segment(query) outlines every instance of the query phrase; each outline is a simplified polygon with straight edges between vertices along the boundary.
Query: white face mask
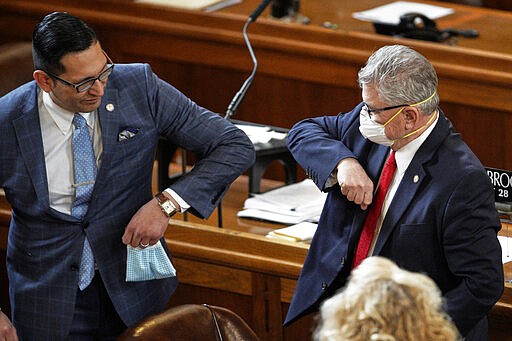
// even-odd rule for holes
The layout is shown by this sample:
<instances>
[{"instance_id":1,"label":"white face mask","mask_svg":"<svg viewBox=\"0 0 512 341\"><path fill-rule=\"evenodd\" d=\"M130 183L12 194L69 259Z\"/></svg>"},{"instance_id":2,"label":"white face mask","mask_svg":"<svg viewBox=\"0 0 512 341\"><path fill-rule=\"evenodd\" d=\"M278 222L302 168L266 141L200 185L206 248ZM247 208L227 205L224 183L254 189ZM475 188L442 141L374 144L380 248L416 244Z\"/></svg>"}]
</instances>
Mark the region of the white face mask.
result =
<instances>
[{"instance_id":1,"label":"white face mask","mask_svg":"<svg viewBox=\"0 0 512 341\"><path fill-rule=\"evenodd\" d=\"M360 112L360 124L359 129L362 135L366 138L375 143L386 146L392 146L396 140L391 140L386 136L385 131L385 127L407 107L406 105L404 106L386 122L384 124L380 124L376 122L371 119L366 106L364 105ZM433 115L426 124L410 133L407 134L398 139L399 140L406 138L420 131L431 123L436 116L437 115ZM435 92L425 100L414 104L407 105L413 107L422 104L430 100L435 96L436 92Z\"/></svg>"},{"instance_id":2,"label":"white face mask","mask_svg":"<svg viewBox=\"0 0 512 341\"><path fill-rule=\"evenodd\" d=\"M360 124L359 129L362 135L367 139L375 143L386 146L390 146L393 145L394 141L388 138L385 133L385 126L381 124L374 122L370 117L364 105L360 113Z\"/></svg>"}]
</instances>

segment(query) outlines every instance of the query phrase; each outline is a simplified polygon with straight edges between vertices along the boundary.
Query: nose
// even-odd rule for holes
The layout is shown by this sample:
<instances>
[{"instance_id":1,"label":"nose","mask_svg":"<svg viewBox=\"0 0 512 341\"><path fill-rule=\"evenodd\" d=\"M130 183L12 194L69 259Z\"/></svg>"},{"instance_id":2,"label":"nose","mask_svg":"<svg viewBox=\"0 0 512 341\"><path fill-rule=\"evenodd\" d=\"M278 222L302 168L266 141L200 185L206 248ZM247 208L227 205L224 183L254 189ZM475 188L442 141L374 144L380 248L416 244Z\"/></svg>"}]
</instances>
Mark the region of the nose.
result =
<instances>
[{"instance_id":1,"label":"nose","mask_svg":"<svg viewBox=\"0 0 512 341\"><path fill-rule=\"evenodd\" d=\"M103 96L105 87L106 86L106 82L103 82L97 79L96 79L92 86L89 90L89 94L90 93L96 96Z\"/></svg>"}]
</instances>

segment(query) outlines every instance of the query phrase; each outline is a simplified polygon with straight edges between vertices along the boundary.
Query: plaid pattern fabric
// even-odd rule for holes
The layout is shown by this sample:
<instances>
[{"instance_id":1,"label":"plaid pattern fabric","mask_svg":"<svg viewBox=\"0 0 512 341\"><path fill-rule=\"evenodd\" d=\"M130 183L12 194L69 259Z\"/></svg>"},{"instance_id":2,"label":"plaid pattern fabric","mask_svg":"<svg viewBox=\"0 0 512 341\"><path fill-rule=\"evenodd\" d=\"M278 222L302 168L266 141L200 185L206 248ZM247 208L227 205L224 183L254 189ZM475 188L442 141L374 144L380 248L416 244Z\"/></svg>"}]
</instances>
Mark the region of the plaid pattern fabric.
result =
<instances>
[{"instance_id":1,"label":"plaid pattern fabric","mask_svg":"<svg viewBox=\"0 0 512 341\"><path fill-rule=\"evenodd\" d=\"M127 245L127 255L126 278L126 282L142 281L172 277L176 276L176 271L166 254L162 246L160 240L155 244L146 248L132 247L131 245Z\"/></svg>"},{"instance_id":2,"label":"plaid pattern fabric","mask_svg":"<svg viewBox=\"0 0 512 341\"><path fill-rule=\"evenodd\" d=\"M180 145L201 157L190 174L176 182L172 188L191 204L190 212L201 217L209 216L230 183L254 161L254 146L243 133L220 116L200 107L170 85L154 75L147 64L118 65L110 77L98 111L103 149L93 192L85 222L50 208L48 187L38 109L38 85L33 81L0 98L0 183L13 210L8 243L7 264L14 323L21 340L66 340L73 317L79 267L85 236L92 248L98 270L119 315L128 326L146 317L163 310L178 284L177 276L148 281L126 282L127 247L121 241L124 230L131 218L139 208L152 199L152 174L156 147L160 136L166 136L171 143ZM133 127L138 132L127 139L119 139L119 133ZM167 247L162 239L162 248L168 254Z\"/></svg>"}]
</instances>

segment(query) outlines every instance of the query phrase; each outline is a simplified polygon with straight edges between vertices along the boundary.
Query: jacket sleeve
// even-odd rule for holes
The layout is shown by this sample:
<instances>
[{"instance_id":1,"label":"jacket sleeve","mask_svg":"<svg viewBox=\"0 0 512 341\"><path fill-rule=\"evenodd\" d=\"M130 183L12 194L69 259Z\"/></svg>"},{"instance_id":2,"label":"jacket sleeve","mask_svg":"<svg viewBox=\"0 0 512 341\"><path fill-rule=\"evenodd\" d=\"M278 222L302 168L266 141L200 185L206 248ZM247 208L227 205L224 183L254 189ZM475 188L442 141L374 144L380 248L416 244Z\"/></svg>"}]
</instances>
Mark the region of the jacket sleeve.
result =
<instances>
[{"instance_id":1,"label":"jacket sleeve","mask_svg":"<svg viewBox=\"0 0 512 341\"><path fill-rule=\"evenodd\" d=\"M194 153L197 159L192 169L170 187L191 206L190 211L196 215L203 218L209 217L218 203L233 181L242 173L253 164L255 157L254 146L245 133L239 129L228 120L198 105L176 89L153 74L147 65L146 70L146 79L148 79L148 93L153 115L161 135L165 136L172 143Z\"/></svg>"},{"instance_id":2,"label":"jacket sleeve","mask_svg":"<svg viewBox=\"0 0 512 341\"><path fill-rule=\"evenodd\" d=\"M289 149L296 160L301 166L307 174L321 190L325 189L327 181L335 169L337 164L343 159L351 157L358 158L346 141L356 141L364 139L360 134L358 129L359 123L359 113L361 105L358 105L353 111L346 114L340 114L336 116L326 116L306 119L299 122L293 126L288 135L287 144ZM354 137L349 135L359 135Z\"/></svg>"}]
</instances>

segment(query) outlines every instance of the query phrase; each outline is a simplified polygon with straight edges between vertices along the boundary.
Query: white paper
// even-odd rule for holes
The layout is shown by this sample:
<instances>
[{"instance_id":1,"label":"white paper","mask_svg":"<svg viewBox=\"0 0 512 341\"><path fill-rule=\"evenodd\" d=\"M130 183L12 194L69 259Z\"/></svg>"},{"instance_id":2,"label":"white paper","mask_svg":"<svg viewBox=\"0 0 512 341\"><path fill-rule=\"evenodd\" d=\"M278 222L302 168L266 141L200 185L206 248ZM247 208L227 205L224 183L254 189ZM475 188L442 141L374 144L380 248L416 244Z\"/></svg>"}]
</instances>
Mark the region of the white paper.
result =
<instances>
[{"instance_id":1,"label":"white paper","mask_svg":"<svg viewBox=\"0 0 512 341\"><path fill-rule=\"evenodd\" d=\"M244 205L244 210L238 212L237 217L253 218L288 224L296 224L305 221L310 221L317 222L323 207L327 194L320 191L311 179L307 179L300 182L278 188L261 194L257 194L252 197L245 200Z\"/></svg>"},{"instance_id":2,"label":"white paper","mask_svg":"<svg viewBox=\"0 0 512 341\"><path fill-rule=\"evenodd\" d=\"M291 216L280 213L265 211L254 209L245 209L237 213L237 216L243 218L249 218L268 221L273 222L284 224L296 224L305 221L318 222L319 216L315 214L298 216Z\"/></svg>"},{"instance_id":3,"label":"white paper","mask_svg":"<svg viewBox=\"0 0 512 341\"><path fill-rule=\"evenodd\" d=\"M318 225L316 223L308 222L302 222L297 224L287 227L275 230L268 233L266 237L273 238L279 238L287 240L298 241L308 241L312 239L316 231Z\"/></svg>"},{"instance_id":4,"label":"white paper","mask_svg":"<svg viewBox=\"0 0 512 341\"><path fill-rule=\"evenodd\" d=\"M310 179L306 179L300 182L285 186L260 194L255 194L253 197L246 199L244 206L250 206L256 203L267 203L275 207L276 210L281 210L283 209L295 211L307 210L311 207L315 207L324 203L327 194L319 190L315 183Z\"/></svg>"},{"instance_id":5,"label":"white paper","mask_svg":"<svg viewBox=\"0 0 512 341\"><path fill-rule=\"evenodd\" d=\"M512 261L512 249L511 251L512 245L512 238L508 237L501 236L497 236L500 243L502 250L502 263L504 264L508 262Z\"/></svg>"},{"instance_id":6,"label":"white paper","mask_svg":"<svg viewBox=\"0 0 512 341\"><path fill-rule=\"evenodd\" d=\"M399 24L401 15L413 12L422 14L431 19L435 19L454 13L454 9L437 6L419 3L404 1L397 1L392 3L374 8L366 11L356 12L352 14L353 17L360 20L374 22L390 24Z\"/></svg>"},{"instance_id":7,"label":"white paper","mask_svg":"<svg viewBox=\"0 0 512 341\"><path fill-rule=\"evenodd\" d=\"M267 126L257 126L251 125L237 124L236 126L240 129L245 132L253 144L260 143L267 143L272 139L276 139L281 140L286 139L287 133L278 132L273 130Z\"/></svg>"}]
</instances>

